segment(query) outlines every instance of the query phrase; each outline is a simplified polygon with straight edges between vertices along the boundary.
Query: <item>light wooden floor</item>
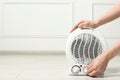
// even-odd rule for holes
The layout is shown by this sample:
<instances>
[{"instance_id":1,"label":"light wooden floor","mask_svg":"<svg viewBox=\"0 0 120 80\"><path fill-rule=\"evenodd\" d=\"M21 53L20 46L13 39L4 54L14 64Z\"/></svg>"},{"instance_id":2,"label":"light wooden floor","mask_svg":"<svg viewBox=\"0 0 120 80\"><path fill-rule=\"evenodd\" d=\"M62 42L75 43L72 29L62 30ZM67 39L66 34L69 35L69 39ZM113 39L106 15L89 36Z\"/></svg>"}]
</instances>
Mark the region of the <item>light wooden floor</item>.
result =
<instances>
[{"instance_id":1,"label":"light wooden floor","mask_svg":"<svg viewBox=\"0 0 120 80\"><path fill-rule=\"evenodd\" d=\"M92 78L93 77L83 76L71 76L68 74L67 63L65 56L66 55L50 55L30 54L20 54L22 55L16 54L9 54L3 55L5 54L0 54L0 80L116 80L114 79L119 80L120 78L120 57L117 57L112 60L108 66L108 67L105 73L104 77Z\"/></svg>"}]
</instances>

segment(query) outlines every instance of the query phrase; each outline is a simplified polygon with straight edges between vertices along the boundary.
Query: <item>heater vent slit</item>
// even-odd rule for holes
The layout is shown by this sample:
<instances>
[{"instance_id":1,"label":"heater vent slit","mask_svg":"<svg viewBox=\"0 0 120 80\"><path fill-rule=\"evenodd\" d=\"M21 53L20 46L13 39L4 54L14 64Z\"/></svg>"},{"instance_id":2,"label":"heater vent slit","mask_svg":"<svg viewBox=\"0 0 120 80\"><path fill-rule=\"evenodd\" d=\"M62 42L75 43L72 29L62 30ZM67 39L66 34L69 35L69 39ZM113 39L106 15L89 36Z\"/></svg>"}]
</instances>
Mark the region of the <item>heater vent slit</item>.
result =
<instances>
[{"instance_id":1,"label":"heater vent slit","mask_svg":"<svg viewBox=\"0 0 120 80\"><path fill-rule=\"evenodd\" d=\"M80 54L81 54L80 51L80 47L82 42L82 38L79 46L78 49L79 61L82 62ZM83 36L81 35L79 35L79 40L82 36L83 39Z\"/></svg>"}]
</instances>

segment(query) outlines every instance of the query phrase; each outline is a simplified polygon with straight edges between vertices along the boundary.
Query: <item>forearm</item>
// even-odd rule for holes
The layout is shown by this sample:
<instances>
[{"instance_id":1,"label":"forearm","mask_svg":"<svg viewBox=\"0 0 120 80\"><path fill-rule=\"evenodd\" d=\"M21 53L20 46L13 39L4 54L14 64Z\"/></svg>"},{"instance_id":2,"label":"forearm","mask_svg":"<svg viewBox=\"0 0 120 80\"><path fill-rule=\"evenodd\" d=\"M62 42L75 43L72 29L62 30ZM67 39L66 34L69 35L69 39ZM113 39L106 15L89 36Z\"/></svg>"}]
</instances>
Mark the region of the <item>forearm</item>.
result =
<instances>
[{"instance_id":1,"label":"forearm","mask_svg":"<svg viewBox=\"0 0 120 80\"><path fill-rule=\"evenodd\" d=\"M105 50L105 54L104 55L110 60L118 54L120 54L120 39L118 42L117 41L115 45L114 45L106 51Z\"/></svg>"},{"instance_id":2,"label":"forearm","mask_svg":"<svg viewBox=\"0 0 120 80\"><path fill-rule=\"evenodd\" d=\"M119 3L114 6L107 12L102 16L94 21L95 23L95 27L97 27L104 24L109 22L119 17L120 17L120 3Z\"/></svg>"}]
</instances>

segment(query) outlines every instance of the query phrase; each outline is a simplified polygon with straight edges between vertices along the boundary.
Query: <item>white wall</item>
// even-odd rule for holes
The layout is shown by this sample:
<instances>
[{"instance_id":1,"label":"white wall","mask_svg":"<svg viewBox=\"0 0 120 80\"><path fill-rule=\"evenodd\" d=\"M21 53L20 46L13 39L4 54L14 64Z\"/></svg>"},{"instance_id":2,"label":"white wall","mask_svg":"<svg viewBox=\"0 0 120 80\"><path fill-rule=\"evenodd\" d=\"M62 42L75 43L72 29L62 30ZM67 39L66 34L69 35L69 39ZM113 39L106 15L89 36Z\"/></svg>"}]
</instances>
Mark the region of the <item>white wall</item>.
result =
<instances>
[{"instance_id":1,"label":"white wall","mask_svg":"<svg viewBox=\"0 0 120 80\"><path fill-rule=\"evenodd\" d=\"M120 0L107 0L103 2L104 1L94 0L0 0L0 49L1 51L6 50L4 51L17 50L25 50L29 51L34 50L45 50L63 51L65 48L66 39L69 33L69 31L74 24L75 23L82 19L94 19L101 15L107 10L114 4ZM113 45L110 43L113 43L120 38L119 34L119 22L120 20L119 19L109 24L102 26L106 26L107 27L102 27L99 29L103 34L108 42L109 46ZM116 28L116 29L113 27L114 25ZM115 30L115 34L114 32Z\"/></svg>"}]
</instances>

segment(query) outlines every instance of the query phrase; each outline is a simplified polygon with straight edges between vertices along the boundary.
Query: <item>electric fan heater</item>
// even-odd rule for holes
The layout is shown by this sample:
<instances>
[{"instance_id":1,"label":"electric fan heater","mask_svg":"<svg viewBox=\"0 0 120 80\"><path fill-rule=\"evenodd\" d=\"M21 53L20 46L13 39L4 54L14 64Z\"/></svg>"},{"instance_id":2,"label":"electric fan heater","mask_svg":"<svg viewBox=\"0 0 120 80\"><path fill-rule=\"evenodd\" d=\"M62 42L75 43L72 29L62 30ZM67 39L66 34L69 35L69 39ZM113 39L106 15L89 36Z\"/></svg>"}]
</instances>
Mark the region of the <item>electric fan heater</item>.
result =
<instances>
[{"instance_id":1,"label":"electric fan heater","mask_svg":"<svg viewBox=\"0 0 120 80\"><path fill-rule=\"evenodd\" d=\"M71 33L70 34L67 40L66 47L66 56L68 61L70 74L75 75L85 75L86 69L89 64L90 64L93 59L94 59L105 50L107 49L106 43L102 35L97 31L93 29L81 29L79 28L77 29Z\"/></svg>"}]
</instances>

